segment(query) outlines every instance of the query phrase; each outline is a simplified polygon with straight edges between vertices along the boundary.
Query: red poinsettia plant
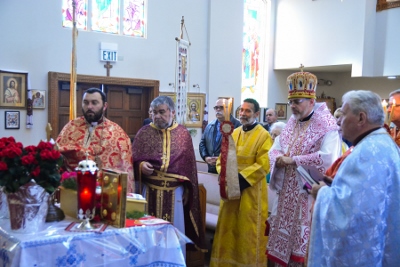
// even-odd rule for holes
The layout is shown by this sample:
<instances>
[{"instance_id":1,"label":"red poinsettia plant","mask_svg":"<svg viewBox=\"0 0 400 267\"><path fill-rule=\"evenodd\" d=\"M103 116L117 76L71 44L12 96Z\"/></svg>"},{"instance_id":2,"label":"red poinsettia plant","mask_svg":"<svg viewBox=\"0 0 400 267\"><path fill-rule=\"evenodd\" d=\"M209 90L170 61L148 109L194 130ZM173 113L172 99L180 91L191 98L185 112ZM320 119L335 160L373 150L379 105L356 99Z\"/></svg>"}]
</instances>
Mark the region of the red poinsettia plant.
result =
<instances>
[{"instance_id":1,"label":"red poinsettia plant","mask_svg":"<svg viewBox=\"0 0 400 267\"><path fill-rule=\"evenodd\" d=\"M60 167L62 164L62 157L59 151L55 149L53 144L49 142L45 142L41 141L37 146L30 145L30 146L23 147L22 143L18 142L17 143L13 137L4 137L0 139L0 184L7 193L14 193L23 185L27 184L33 179L36 183L42 187L50 194L54 192L60 184Z\"/></svg>"}]
</instances>

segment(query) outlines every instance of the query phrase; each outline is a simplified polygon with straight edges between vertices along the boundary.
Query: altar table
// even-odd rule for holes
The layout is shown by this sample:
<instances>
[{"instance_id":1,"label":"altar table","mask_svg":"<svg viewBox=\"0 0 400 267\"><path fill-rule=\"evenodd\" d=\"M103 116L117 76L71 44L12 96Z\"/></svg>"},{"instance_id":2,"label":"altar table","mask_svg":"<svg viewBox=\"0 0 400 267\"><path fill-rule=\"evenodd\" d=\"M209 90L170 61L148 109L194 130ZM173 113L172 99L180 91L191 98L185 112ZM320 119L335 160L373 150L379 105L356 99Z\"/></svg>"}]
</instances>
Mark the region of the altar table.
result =
<instances>
[{"instance_id":1,"label":"altar table","mask_svg":"<svg viewBox=\"0 0 400 267\"><path fill-rule=\"evenodd\" d=\"M116 266L120 267L131 266L163 266L168 267L185 266L185 260L183 250L186 243L192 242L171 224L165 224L141 226L126 228L115 228L110 226L103 232L98 233L92 232L69 232L64 229L73 221L68 219L60 222L46 223L47 228L41 232L34 234L16 234L10 231L9 219L0 219L0 266L42 267L93 266Z\"/></svg>"}]
</instances>

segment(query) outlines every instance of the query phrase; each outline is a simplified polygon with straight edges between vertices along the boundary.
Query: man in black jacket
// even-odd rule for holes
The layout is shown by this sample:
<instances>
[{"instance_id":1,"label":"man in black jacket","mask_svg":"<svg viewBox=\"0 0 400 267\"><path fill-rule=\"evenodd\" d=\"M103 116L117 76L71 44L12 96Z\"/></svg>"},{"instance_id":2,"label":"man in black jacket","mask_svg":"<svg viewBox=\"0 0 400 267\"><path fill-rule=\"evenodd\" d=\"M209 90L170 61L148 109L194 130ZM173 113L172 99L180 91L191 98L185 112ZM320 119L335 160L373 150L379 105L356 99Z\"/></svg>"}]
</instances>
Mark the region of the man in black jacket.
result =
<instances>
[{"instance_id":1,"label":"man in black jacket","mask_svg":"<svg viewBox=\"0 0 400 267\"><path fill-rule=\"evenodd\" d=\"M218 99L214 108L216 115L217 119L214 120L207 125L204 132L201 140L199 144L199 151L202 158L208 165L208 172L213 173L217 173L216 168L216 162L220 153L221 144L222 138L220 131L220 126L223 121L225 117L224 110L224 103L228 106L227 100L223 99ZM235 128L241 126L240 121L236 119L230 114L230 120L233 124Z\"/></svg>"}]
</instances>

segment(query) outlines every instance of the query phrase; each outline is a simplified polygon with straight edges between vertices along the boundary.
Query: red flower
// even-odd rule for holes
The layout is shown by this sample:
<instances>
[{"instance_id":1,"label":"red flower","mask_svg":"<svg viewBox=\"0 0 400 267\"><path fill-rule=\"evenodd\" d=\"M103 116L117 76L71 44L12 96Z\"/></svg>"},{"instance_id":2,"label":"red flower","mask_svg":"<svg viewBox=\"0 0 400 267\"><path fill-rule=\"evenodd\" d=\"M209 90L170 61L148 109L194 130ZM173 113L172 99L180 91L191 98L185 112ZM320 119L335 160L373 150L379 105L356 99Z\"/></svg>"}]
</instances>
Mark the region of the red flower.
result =
<instances>
[{"instance_id":1,"label":"red flower","mask_svg":"<svg viewBox=\"0 0 400 267\"><path fill-rule=\"evenodd\" d=\"M30 145L32 146L29 146L25 147L25 150L30 153L31 152L36 152L37 149L36 146Z\"/></svg>"},{"instance_id":2,"label":"red flower","mask_svg":"<svg viewBox=\"0 0 400 267\"><path fill-rule=\"evenodd\" d=\"M54 149L52 144L48 142L40 142L38 146L31 146L23 147L22 143L18 142L12 137L0 138L0 186L5 188L6 192L11 193L16 192L19 188L21 186L33 179L50 193L53 193L56 188L60 185L60 174L59 170L62 160L60 152Z\"/></svg>"},{"instance_id":3,"label":"red flower","mask_svg":"<svg viewBox=\"0 0 400 267\"><path fill-rule=\"evenodd\" d=\"M8 158L13 158L18 157L22 155L22 149L16 146L11 146L11 147L4 149L4 156Z\"/></svg>"},{"instance_id":4,"label":"red flower","mask_svg":"<svg viewBox=\"0 0 400 267\"><path fill-rule=\"evenodd\" d=\"M53 150L53 144L49 142L44 142L42 141L38 144L37 148L40 150Z\"/></svg>"},{"instance_id":5,"label":"red flower","mask_svg":"<svg viewBox=\"0 0 400 267\"><path fill-rule=\"evenodd\" d=\"M0 171L7 171L8 169L8 167L6 163L2 161L0 161Z\"/></svg>"},{"instance_id":6,"label":"red flower","mask_svg":"<svg viewBox=\"0 0 400 267\"><path fill-rule=\"evenodd\" d=\"M61 155L59 151L53 150L43 150L40 152L40 156L41 160L55 160L59 159Z\"/></svg>"},{"instance_id":7,"label":"red flower","mask_svg":"<svg viewBox=\"0 0 400 267\"><path fill-rule=\"evenodd\" d=\"M40 168L38 165L32 172L31 170L31 175L32 177L36 177L39 176L40 172Z\"/></svg>"},{"instance_id":8,"label":"red flower","mask_svg":"<svg viewBox=\"0 0 400 267\"><path fill-rule=\"evenodd\" d=\"M21 164L27 166L25 165L37 164L37 162L34 156L35 155L29 154L24 156L21 159Z\"/></svg>"}]
</instances>

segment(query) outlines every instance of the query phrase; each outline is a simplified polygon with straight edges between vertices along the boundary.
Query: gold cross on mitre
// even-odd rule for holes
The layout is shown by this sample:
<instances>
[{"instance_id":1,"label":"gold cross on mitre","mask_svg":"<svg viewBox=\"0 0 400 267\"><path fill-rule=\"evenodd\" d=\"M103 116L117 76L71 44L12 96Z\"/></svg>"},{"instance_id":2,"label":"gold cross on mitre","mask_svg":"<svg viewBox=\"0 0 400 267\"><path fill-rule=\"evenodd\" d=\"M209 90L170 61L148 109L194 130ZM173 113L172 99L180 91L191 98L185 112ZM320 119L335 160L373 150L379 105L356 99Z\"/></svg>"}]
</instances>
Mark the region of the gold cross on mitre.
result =
<instances>
[{"instance_id":1,"label":"gold cross on mitre","mask_svg":"<svg viewBox=\"0 0 400 267\"><path fill-rule=\"evenodd\" d=\"M304 66L302 63L299 67L301 72L303 72Z\"/></svg>"}]
</instances>

